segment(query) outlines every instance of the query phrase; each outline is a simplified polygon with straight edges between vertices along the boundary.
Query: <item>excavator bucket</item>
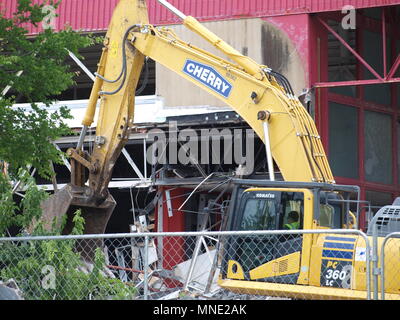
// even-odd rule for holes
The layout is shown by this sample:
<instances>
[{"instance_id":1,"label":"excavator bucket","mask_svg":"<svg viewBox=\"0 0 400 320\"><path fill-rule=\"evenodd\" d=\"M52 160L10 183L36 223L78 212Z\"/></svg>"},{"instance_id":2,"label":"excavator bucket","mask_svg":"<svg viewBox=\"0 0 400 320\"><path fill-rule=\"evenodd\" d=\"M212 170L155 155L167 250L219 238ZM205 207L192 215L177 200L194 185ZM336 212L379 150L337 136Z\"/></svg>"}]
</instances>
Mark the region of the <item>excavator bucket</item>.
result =
<instances>
[{"instance_id":1,"label":"excavator bucket","mask_svg":"<svg viewBox=\"0 0 400 320\"><path fill-rule=\"evenodd\" d=\"M74 214L79 208L81 211L81 216L85 219L84 230L84 234L104 234L109 219L116 205L116 203L110 193L105 200L99 202L91 197L91 188L75 186L71 184L67 184L66 186L44 201L41 205L43 214L42 215L41 221L45 230L51 230L52 226L60 227L65 215L67 219L61 234L70 234L74 225L73 220ZM77 246L77 250L81 252L82 256L86 260L93 261L94 253L95 248L101 246L101 241L97 240L79 240Z\"/></svg>"},{"instance_id":2,"label":"excavator bucket","mask_svg":"<svg viewBox=\"0 0 400 320\"><path fill-rule=\"evenodd\" d=\"M109 194L107 198L100 204L96 203L90 196L91 190L87 187L80 187L69 184L50 197L41 204L43 212L42 219L44 227L49 230L54 222L56 220L56 226L59 227L63 216L67 214L67 221L62 234L68 234L72 231L73 225L72 219L75 212L79 209L81 210L82 216L85 220L85 225L84 234L97 234L104 233L107 223L115 207L116 203L112 196Z\"/></svg>"},{"instance_id":3,"label":"excavator bucket","mask_svg":"<svg viewBox=\"0 0 400 320\"><path fill-rule=\"evenodd\" d=\"M85 221L84 234L103 234L116 203L107 188L111 177L113 168L129 134L129 128L133 119L135 92L144 62L144 55L130 45L128 39L129 33L139 25L148 23L148 14L145 0L119 0L114 10L104 42L104 47L98 67L97 74L91 93L85 115L82 121L83 128L76 149L71 149L68 155L71 157L71 182L41 204L43 213L41 221L45 229L50 230L55 222L58 227L63 221L63 217L67 215L67 221L62 233L70 234L73 228L73 214L79 208ZM100 92L105 98L100 100L96 130L96 147L90 155L86 155L81 149L88 128L92 125ZM78 242L77 249L82 252L87 253L90 261L99 241L89 244L88 240ZM88 181L90 187L84 186L86 180L84 171L86 167L90 173ZM34 223L29 231L33 229Z\"/></svg>"}]
</instances>

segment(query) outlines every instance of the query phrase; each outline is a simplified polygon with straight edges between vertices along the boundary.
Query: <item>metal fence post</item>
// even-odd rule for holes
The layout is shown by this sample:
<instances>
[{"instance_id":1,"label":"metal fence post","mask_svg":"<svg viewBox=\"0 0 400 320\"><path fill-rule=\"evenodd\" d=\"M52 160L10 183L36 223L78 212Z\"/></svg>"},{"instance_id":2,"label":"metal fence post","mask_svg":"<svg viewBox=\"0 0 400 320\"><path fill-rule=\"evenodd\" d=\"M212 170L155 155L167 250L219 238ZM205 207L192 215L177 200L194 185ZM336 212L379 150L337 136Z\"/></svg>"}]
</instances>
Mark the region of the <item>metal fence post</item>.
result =
<instances>
[{"instance_id":1,"label":"metal fence post","mask_svg":"<svg viewBox=\"0 0 400 320\"><path fill-rule=\"evenodd\" d=\"M365 242L366 248L366 286L367 300L370 300L371 298L371 248L370 246L368 237L361 231L358 231L358 234L363 237Z\"/></svg>"},{"instance_id":2,"label":"metal fence post","mask_svg":"<svg viewBox=\"0 0 400 320\"><path fill-rule=\"evenodd\" d=\"M385 300L385 248L387 243L389 239L394 238L400 238L400 232L394 232L387 235L386 236L383 241L381 245L380 259L381 269L381 300Z\"/></svg>"},{"instance_id":3,"label":"metal fence post","mask_svg":"<svg viewBox=\"0 0 400 320\"><path fill-rule=\"evenodd\" d=\"M378 286L379 280L378 278L380 274L380 270L378 267L378 249L377 230L377 226L378 225L374 224L373 229L373 243L372 248L373 254L372 259L373 265L373 269L374 289L374 300L378 300Z\"/></svg>"},{"instance_id":4,"label":"metal fence post","mask_svg":"<svg viewBox=\"0 0 400 320\"><path fill-rule=\"evenodd\" d=\"M384 250L385 252L385 247L386 243L390 236L391 235L389 235L385 237L381 246L380 262L381 264L381 299L384 300L385 300L385 255Z\"/></svg>"},{"instance_id":5,"label":"metal fence post","mask_svg":"<svg viewBox=\"0 0 400 320\"><path fill-rule=\"evenodd\" d=\"M144 293L144 300L148 300L148 256L149 240L149 236L147 235L145 235L144 252Z\"/></svg>"}]
</instances>

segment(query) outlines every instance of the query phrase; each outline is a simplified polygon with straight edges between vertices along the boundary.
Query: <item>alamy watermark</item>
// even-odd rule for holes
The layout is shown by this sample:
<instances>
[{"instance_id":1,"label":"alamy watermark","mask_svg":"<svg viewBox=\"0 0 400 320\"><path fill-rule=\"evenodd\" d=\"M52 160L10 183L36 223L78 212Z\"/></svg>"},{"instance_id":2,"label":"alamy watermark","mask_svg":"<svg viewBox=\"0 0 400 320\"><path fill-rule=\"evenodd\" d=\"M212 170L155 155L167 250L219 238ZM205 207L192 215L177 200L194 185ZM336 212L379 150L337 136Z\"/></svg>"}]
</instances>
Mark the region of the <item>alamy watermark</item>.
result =
<instances>
[{"instance_id":1,"label":"alamy watermark","mask_svg":"<svg viewBox=\"0 0 400 320\"><path fill-rule=\"evenodd\" d=\"M42 288L46 290L51 289L56 289L56 272L54 267L50 265L45 265L41 270L43 277L41 281L41 284Z\"/></svg>"},{"instance_id":2,"label":"alamy watermark","mask_svg":"<svg viewBox=\"0 0 400 320\"><path fill-rule=\"evenodd\" d=\"M42 12L44 14L46 14L42 22L42 27L44 30L49 29L55 29L56 27L56 22L55 24L56 16L56 9L51 5L45 5L44 7L43 5Z\"/></svg>"},{"instance_id":3,"label":"alamy watermark","mask_svg":"<svg viewBox=\"0 0 400 320\"><path fill-rule=\"evenodd\" d=\"M188 128L178 131L177 122L171 121L168 125L168 133L160 129L153 129L148 132L148 141L153 142L147 149L147 162L153 165L158 164L179 164L183 165L194 164L221 164L241 166L244 170L244 174L250 174L254 169L254 138L255 134L252 129L243 129L239 128L235 129L226 128L220 129L213 128L196 130Z\"/></svg>"},{"instance_id":4,"label":"alamy watermark","mask_svg":"<svg viewBox=\"0 0 400 320\"><path fill-rule=\"evenodd\" d=\"M350 5L345 5L347 6L343 6L341 12L346 15L342 18L341 25L344 30L355 30L356 28L356 10L354 6Z\"/></svg>"}]
</instances>

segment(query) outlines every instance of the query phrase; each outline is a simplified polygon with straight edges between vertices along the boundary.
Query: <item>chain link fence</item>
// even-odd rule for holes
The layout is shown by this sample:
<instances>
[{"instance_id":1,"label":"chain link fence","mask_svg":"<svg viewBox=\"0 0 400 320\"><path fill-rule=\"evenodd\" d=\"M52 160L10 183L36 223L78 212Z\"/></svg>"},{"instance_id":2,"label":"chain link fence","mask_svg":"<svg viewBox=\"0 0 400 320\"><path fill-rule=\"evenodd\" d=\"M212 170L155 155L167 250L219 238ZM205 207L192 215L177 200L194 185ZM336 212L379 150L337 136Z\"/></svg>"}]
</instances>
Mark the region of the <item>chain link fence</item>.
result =
<instances>
[{"instance_id":1,"label":"chain link fence","mask_svg":"<svg viewBox=\"0 0 400 320\"><path fill-rule=\"evenodd\" d=\"M377 241L380 246L380 252L379 265L377 262L376 265L377 270L376 272L380 277L380 287L375 291L374 296L375 299L378 299L378 292L380 291L381 296L381 300L390 299L392 295L400 292L400 248L400 232L394 232L389 234L379 241Z\"/></svg>"},{"instance_id":2,"label":"chain link fence","mask_svg":"<svg viewBox=\"0 0 400 320\"><path fill-rule=\"evenodd\" d=\"M377 241L384 249L379 249L375 252L385 253L383 271L380 278L389 277L379 285L374 258L374 251L370 244L374 241L359 230L307 230L287 231L270 231L148 233L0 238L0 299L53 300L103 300L107 299L152 300L196 299L204 300L291 299L375 299L375 289L385 287L387 291L386 298L396 298L400 288L399 279L399 246L395 239ZM393 249L397 255L393 256Z\"/></svg>"}]
</instances>

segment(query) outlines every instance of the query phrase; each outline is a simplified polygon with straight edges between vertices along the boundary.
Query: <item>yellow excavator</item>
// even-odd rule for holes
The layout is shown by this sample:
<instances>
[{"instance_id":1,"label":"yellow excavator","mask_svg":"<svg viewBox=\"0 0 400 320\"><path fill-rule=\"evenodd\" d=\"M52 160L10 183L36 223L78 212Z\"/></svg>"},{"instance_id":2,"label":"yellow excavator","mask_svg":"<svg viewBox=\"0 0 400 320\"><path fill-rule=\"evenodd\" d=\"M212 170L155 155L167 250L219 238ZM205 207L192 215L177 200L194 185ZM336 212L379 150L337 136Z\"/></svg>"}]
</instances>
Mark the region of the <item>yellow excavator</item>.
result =
<instances>
[{"instance_id":1,"label":"yellow excavator","mask_svg":"<svg viewBox=\"0 0 400 320\"><path fill-rule=\"evenodd\" d=\"M270 181L236 180L229 210L228 230L279 230L289 223L293 211L297 213L297 226L303 230L353 229L357 222L349 207L350 199L358 198L359 187L336 185L319 135L313 120L294 93L287 79L282 75L240 53L206 28L194 18L186 15L164 0L157 0L181 18L184 25L216 47L227 59L219 57L183 41L170 29L149 24L145 0L120 0L113 13L84 119L82 131L77 147L66 151L71 159L71 182L43 203L45 221L50 224L54 217L68 215L79 207L86 221L85 234L102 233L115 206L115 202L108 190L113 168L132 126L136 86L146 57L150 58L220 99L240 115L265 143ZM356 234L334 235L305 233L283 239L277 235L261 239L254 237L229 238L224 249L224 255L219 286L237 292L307 298L365 299L367 266L365 257L367 247L363 238ZM93 122L97 102L100 97L100 105L93 151L90 155L82 149L86 132ZM400 277L395 273L386 273L386 298L400 299ZM399 250L400 246L397 242L386 254L387 258L400 269ZM275 181L274 160L285 181ZM72 221L68 221L65 232L69 232ZM89 171L88 183L85 177L85 170Z\"/></svg>"}]
</instances>

